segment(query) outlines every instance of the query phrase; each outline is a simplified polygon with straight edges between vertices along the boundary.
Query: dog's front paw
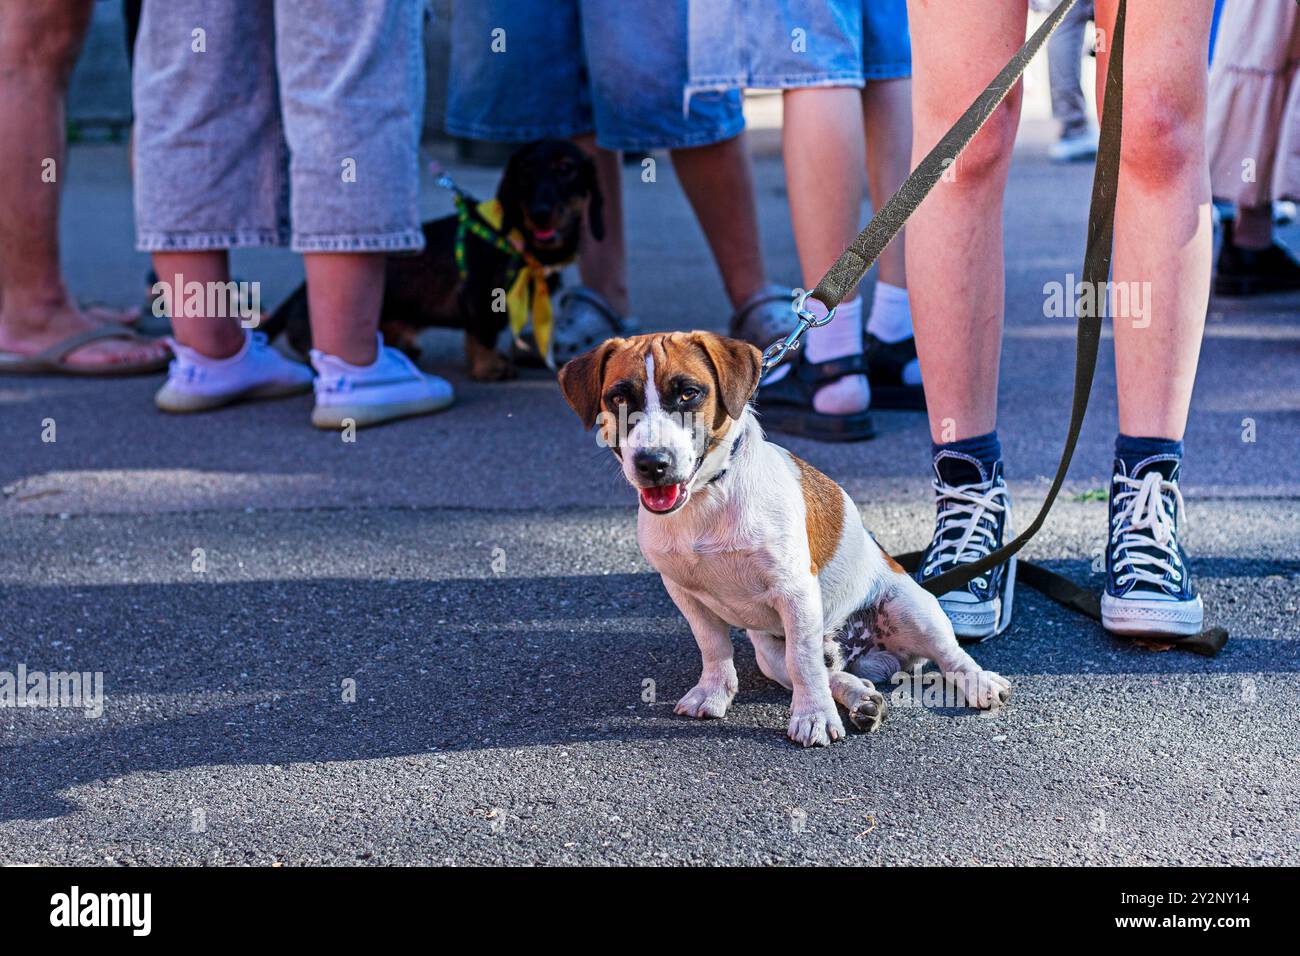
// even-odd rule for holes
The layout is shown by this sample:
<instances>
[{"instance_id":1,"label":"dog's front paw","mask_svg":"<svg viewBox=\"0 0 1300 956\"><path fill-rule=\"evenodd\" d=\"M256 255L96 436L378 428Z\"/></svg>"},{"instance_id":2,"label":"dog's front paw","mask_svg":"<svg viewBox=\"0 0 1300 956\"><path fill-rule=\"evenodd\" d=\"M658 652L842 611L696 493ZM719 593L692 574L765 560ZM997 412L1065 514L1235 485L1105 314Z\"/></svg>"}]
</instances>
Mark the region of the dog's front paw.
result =
<instances>
[{"instance_id":1,"label":"dog's front paw","mask_svg":"<svg viewBox=\"0 0 1300 956\"><path fill-rule=\"evenodd\" d=\"M724 717L736 690L736 683L720 679L712 680L703 677L700 682L678 701L674 709L675 714L702 719L719 719Z\"/></svg>"},{"instance_id":2,"label":"dog's front paw","mask_svg":"<svg viewBox=\"0 0 1300 956\"><path fill-rule=\"evenodd\" d=\"M793 741L805 747L829 745L833 741L845 737L845 731L834 701L828 696L825 701L819 704L806 704L796 705L792 710L787 735Z\"/></svg>"},{"instance_id":3,"label":"dog's front paw","mask_svg":"<svg viewBox=\"0 0 1300 956\"><path fill-rule=\"evenodd\" d=\"M475 380L489 382L510 380L518 376L518 370L510 360L496 352L483 353L471 359L469 370L470 377Z\"/></svg>"},{"instance_id":4,"label":"dog's front paw","mask_svg":"<svg viewBox=\"0 0 1300 956\"><path fill-rule=\"evenodd\" d=\"M957 686L961 691L965 700L969 706L986 710L1000 708L1010 697L1010 683L1004 678L995 672L984 670L962 672L956 678Z\"/></svg>"}]
</instances>

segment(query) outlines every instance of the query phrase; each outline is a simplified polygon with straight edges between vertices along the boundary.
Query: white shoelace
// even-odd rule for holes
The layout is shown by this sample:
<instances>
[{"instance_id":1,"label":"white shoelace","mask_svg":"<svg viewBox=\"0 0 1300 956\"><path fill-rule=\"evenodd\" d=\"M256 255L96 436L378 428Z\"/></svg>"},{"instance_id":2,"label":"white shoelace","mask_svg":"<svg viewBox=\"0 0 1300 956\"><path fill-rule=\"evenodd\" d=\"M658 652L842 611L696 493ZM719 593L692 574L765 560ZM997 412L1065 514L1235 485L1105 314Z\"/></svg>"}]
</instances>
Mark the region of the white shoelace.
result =
<instances>
[{"instance_id":1,"label":"white shoelace","mask_svg":"<svg viewBox=\"0 0 1300 956\"><path fill-rule=\"evenodd\" d=\"M1008 497L1006 486L988 482L955 486L947 485L935 480L933 485L943 506L937 515L936 538L955 528L965 529L959 540L948 541L930 552L923 575L928 576L938 565L968 563L985 556L997 546L995 515L1007 511Z\"/></svg>"},{"instance_id":2,"label":"white shoelace","mask_svg":"<svg viewBox=\"0 0 1300 956\"><path fill-rule=\"evenodd\" d=\"M1182 582L1181 560L1178 553L1176 535L1178 525L1184 521L1184 502L1177 484L1166 480L1158 471L1152 470L1139 480L1120 475L1114 476L1114 481L1125 489L1115 493L1116 514L1113 521L1112 538L1117 556L1112 569L1117 573L1116 583L1121 586L1132 581L1152 584L1164 590L1172 590ZM1139 551L1130 553L1131 548L1153 549L1167 556L1169 560ZM1172 493L1174 504L1172 511L1166 505L1164 492Z\"/></svg>"}]
</instances>

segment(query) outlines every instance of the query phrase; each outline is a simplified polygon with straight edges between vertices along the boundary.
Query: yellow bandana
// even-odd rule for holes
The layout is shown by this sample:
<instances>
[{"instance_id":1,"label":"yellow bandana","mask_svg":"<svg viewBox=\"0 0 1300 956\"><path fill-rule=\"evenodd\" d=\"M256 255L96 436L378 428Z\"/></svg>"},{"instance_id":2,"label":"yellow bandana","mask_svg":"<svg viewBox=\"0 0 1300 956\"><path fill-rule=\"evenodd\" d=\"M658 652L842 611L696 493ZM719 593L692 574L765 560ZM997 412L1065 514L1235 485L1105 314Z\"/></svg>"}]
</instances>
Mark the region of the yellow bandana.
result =
<instances>
[{"instance_id":1,"label":"yellow bandana","mask_svg":"<svg viewBox=\"0 0 1300 956\"><path fill-rule=\"evenodd\" d=\"M552 346L553 314L547 278L550 272L558 267L546 267L526 251L522 235L514 228L506 237L521 262L506 298L507 311L510 328L516 340L530 321L538 350L548 365L553 368ZM476 210L479 216L500 234L503 218L503 210L499 200L491 199L478 204Z\"/></svg>"}]
</instances>

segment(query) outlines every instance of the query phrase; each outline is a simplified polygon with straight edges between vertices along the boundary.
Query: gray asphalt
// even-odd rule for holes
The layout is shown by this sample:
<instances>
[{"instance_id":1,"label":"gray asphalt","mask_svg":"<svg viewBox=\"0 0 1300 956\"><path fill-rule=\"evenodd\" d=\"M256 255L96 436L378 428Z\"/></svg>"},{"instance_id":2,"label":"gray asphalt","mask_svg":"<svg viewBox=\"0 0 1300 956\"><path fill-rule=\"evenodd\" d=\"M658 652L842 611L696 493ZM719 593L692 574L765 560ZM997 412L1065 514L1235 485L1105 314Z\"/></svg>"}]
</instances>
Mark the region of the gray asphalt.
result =
<instances>
[{"instance_id":1,"label":"gray asphalt","mask_svg":"<svg viewBox=\"0 0 1300 956\"><path fill-rule=\"evenodd\" d=\"M880 733L803 752L784 740L786 693L762 679L747 647L739 647L740 695L725 722L699 723L672 716L673 702L693 684L699 662L689 631L636 550L631 495L540 373L506 385L473 386L460 374L454 337L433 336L430 366L456 380L461 404L443 416L362 432L353 446L307 427L307 401L294 399L184 421L155 415L147 402L156 381L1 380L0 669L103 671L108 701L98 720L67 710L0 709L0 863L981 863L1300 864L1300 625L1300 490L1295 474L1300 375L1295 299L1213 304L1186 464L1191 544L1210 617L1233 633L1218 659L1135 648L1023 588L1012 629L974 653L1014 682L1011 706L992 719L961 709L894 706ZM1081 258L1089 168L1049 166L1039 137L1027 136L1012 176L1003 431L1021 513L1040 499L1064 429L1070 378L1070 329L1042 316L1042 283L1063 278ZM726 310L703 245L664 160L656 185L627 180L636 307L649 327L722 327ZM897 552L920 546L927 531L924 422L916 414L881 414L879 439L853 448L789 443L851 490L880 541ZM67 207L69 272L80 295L122 302L141 293L144 261L130 250L129 198L118 147L74 149ZM1103 484L1115 416L1108 350L1064 501L1027 554L1085 583L1101 541L1106 506L1088 494ZM765 250L777 279L795 278L777 158L758 158ZM261 253L236 260L274 299L298 281L292 257ZM461 179L485 192L493 174L467 169ZM39 440L44 418L56 420L57 442ZM1245 418L1255 421L1256 442L1241 441Z\"/></svg>"}]
</instances>

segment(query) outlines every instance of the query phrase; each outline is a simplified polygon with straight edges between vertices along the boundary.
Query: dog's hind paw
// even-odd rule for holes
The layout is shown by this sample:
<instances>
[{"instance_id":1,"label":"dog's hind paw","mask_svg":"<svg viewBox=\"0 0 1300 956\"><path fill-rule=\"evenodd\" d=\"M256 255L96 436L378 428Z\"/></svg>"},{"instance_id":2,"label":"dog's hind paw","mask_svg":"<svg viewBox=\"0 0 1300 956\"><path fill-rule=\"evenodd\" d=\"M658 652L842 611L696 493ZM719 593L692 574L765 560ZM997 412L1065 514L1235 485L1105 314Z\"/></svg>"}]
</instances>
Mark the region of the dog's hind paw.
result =
<instances>
[{"instance_id":1,"label":"dog's hind paw","mask_svg":"<svg viewBox=\"0 0 1300 956\"><path fill-rule=\"evenodd\" d=\"M1010 695L1010 684L1005 678L994 672L985 670L962 672L956 678L957 684L969 706L981 709L997 709L1007 702Z\"/></svg>"},{"instance_id":2,"label":"dog's hind paw","mask_svg":"<svg viewBox=\"0 0 1300 956\"><path fill-rule=\"evenodd\" d=\"M845 736L845 731L834 702L828 698L824 705L801 706L794 709L790 719L787 735L791 740L805 747L818 746L827 746L833 741L841 739Z\"/></svg>"},{"instance_id":3,"label":"dog's hind paw","mask_svg":"<svg viewBox=\"0 0 1300 956\"><path fill-rule=\"evenodd\" d=\"M849 720L856 730L863 732L872 732L878 729L887 713L887 707L884 696L873 690L848 709Z\"/></svg>"}]
</instances>

